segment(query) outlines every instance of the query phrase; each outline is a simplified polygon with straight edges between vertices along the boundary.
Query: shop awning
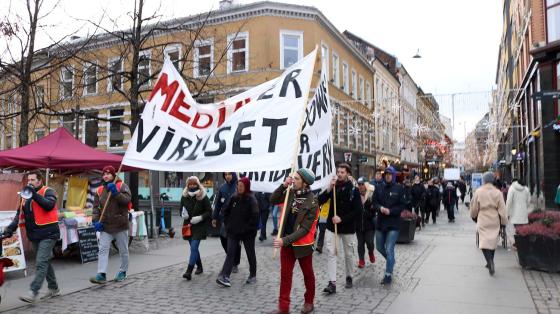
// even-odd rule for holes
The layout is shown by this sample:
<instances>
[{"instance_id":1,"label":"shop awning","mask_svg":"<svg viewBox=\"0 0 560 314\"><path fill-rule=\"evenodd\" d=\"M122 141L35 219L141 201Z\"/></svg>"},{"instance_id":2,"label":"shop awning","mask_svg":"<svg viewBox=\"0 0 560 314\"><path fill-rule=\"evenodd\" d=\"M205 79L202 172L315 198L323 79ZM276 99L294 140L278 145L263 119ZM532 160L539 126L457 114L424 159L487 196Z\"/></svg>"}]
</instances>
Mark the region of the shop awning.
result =
<instances>
[{"instance_id":1,"label":"shop awning","mask_svg":"<svg viewBox=\"0 0 560 314\"><path fill-rule=\"evenodd\" d=\"M11 167L19 169L30 169L47 168L61 170L84 170L97 169L101 170L105 166L110 165L117 169L121 163L123 156L94 149L74 138L72 134L62 127L49 134L49 135L35 142L25 146L4 151L0 151L0 168L6 168ZM134 168L123 166L122 170L137 170Z\"/></svg>"}]
</instances>

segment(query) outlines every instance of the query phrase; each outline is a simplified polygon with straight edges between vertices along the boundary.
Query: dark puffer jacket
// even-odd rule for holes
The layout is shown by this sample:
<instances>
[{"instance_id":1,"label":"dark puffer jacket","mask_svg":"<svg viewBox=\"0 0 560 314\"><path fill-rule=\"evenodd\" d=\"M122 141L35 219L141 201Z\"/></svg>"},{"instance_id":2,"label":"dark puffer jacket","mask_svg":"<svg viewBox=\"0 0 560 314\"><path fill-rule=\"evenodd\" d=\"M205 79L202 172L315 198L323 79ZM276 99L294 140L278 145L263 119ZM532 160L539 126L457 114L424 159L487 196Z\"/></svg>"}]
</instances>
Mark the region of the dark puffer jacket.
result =
<instances>
[{"instance_id":1,"label":"dark puffer jacket","mask_svg":"<svg viewBox=\"0 0 560 314\"><path fill-rule=\"evenodd\" d=\"M106 187L107 183L103 182L103 189L101 195L95 194L93 211L93 221L99 221L100 215L107 198L111 195L110 199L101 222L103 223L105 232L112 234L129 229L128 209L128 205L131 200L131 195L129 187L123 182L120 187L119 193L113 197ZM119 178L116 183L121 181Z\"/></svg>"},{"instance_id":2,"label":"dark puffer jacket","mask_svg":"<svg viewBox=\"0 0 560 314\"><path fill-rule=\"evenodd\" d=\"M376 212L373 206L374 187L368 183L366 185L365 202L362 202L360 213L357 217L356 222L356 231L367 231L375 229L375 225L374 221ZM362 200L362 196L360 194L360 201Z\"/></svg>"},{"instance_id":3,"label":"dark puffer jacket","mask_svg":"<svg viewBox=\"0 0 560 314\"><path fill-rule=\"evenodd\" d=\"M237 194L233 195L224 211L224 221L228 237L234 237L232 238L242 239L246 237L255 237L258 226L259 210L257 201L252 192L241 195Z\"/></svg>"},{"instance_id":4,"label":"dark puffer jacket","mask_svg":"<svg viewBox=\"0 0 560 314\"><path fill-rule=\"evenodd\" d=\"M191 223L191 219L197 216L201 216L202 220L199 223L191 225L191 237L185 238L185 240L191 239L194 240L202 240L206 239L209 222L212 213L210 201L209 200L204 187L200 183L198 193L194 196L190 196L188 193L188 188L184 188L180 202L181 208L186 207L189 217L188 219L184 219L183 224L184 225Z\"/></svg>"},{"instance_id":5,"label":"dark puffer jacket","mask_svg":"<svg viewBox=\"0 0 560 314\"><path fill-rule=\"evenodd\" d=\"M406 207L406 198L404 194L405 193L403 187L397 183L387 183L386 185L378 189L376 189L373 204L374 202L374 207L378 214L377 217L377 223L376 228L381 231L398 230L400 229L401 219L400 217L401 213ZM390 212L389 215L384 214L380 212L381 207L388 208Z\"/></svg>"}]
</instances>

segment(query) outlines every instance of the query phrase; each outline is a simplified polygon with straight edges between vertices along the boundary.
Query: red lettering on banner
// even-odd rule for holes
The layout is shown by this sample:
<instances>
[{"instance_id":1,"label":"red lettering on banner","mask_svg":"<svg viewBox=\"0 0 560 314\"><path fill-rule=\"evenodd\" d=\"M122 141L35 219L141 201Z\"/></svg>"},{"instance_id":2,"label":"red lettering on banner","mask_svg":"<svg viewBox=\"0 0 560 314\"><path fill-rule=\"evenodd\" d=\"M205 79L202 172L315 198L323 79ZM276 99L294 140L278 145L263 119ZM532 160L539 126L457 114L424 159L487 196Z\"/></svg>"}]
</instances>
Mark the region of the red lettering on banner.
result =
<instances>
[{"instance_id":1,"label":"red lettering on banner","mask_svg":"<svg viewBox=\"0 0 560 314\"><path fill-rule=\"evenodd\" d=\"M161 94L166 96L162 106L161 110L165 112L168 108L171 101L177 90L179 85L177 81L174 81L170 84L168 84L168 77L166 73L163 73L160 78L157 82L152 91L147 101L151 101L154 96L161 90Z\"/></svg>"},{"instance_id":2,"label":"red lettering on banner","mask_svg":"<svg viewBox=\"0 0 560 314\"><path fill-rule=\"evenodd\" d=\"M188 124L191 118L178 110L181 108L190 109L191 107L190 105L184 102L184 99L185 95L183 91L180 91L179 95L169 113L171 115L182 121L183 121Z\"/></svg>"},{"instance_id":3,"label":"red lettering on banner","mask_svg":"<svg viewBox=\"0 0 560 314\"><path fill-rule=\"evenodd\" d=\"M203 114L197 112L194 118L192 125L192 127L199 129L204 129L211 125L213 121L213 117L210 115L205 113L201 113ZM201 116L206 116L208 119L207 123L204 125L198 125L198 124L200 120Z\"/></svg>"},{"instance_id":4,"label":"red lettering on banner","mask_svg":"<svg viewBox=\"0 0 560 314\"><path fill-rule=\"evenodd\" d=\"M236 104L234 111L235 112L240 108L250 102L252 100L249 98L247 98L243 101L238 101Z\"/></svg>"},{"instance_id":5,"label":"red lettering on banner","mask_svg":"<svg viewBox=\"0 0 560 314\"><path fill-rule=\"evenodd\" d=\"M218 117L218 123L217 127L219 127L224 123L225 119L226 111L226 107L222 107L218 109L219 116Z\"/></svg>"}]
</instances>

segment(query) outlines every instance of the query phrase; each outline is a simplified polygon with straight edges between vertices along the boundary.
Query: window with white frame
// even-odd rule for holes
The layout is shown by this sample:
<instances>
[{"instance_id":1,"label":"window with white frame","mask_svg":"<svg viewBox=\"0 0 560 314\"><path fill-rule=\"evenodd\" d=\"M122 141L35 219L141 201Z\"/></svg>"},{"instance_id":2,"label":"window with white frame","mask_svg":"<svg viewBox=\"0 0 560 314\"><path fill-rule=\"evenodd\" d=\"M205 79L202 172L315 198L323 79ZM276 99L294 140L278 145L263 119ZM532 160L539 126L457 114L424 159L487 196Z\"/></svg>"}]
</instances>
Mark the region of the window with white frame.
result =
<instances>
[{"instance_id":1,"label":"window with white frame","mask_svg":"<svg viewBox=\"0 0 560 314\"><path fill-rule=\"evenodd\" d=\"M98 113L97 111L93 111L87 113L84 119L84 123L83 128L84 129L83 136L83 142L87 145L94 148L97 147L98 140L98 136L99 124L97 119Z\"/></svg>"},{"instance_id":2,"label":"window with white frame","mask_svg":"<svg viewBox=\"0 0 560 314\"><path fill-rule=\"evenodd\" d=\"M366 92L366 101L368 108L372 109L372 94L371 85L369 81L366 81L366 86L365 84Z\"/></svg>"},{"instance_id":3,"label":"window with white frame","mask_svg":"<svg viewBox=\"0 0 560 314\"><path fill-rule=\"evenodd\" d=\"M549 43L555 41L560 40L560 0L547 0L547 14L546 18L547 24L547 38Z\"/></svg>"},{"instance_id":4,"label":"window with white frame","mask_svg":"<svg viewBox=\"0 0 560 314\"><path fill-rule=\"evenodd\" d=\"M324 68L326 72L326 76L328 80L329 77L329 49L327 45L326 44L322 44L321 47L321 54L322 68Z\"/></svg>"},{"instance_id":5,"label":"window with white frame","mask_svg":"<svg viewBox=\"0 0 560 314\"><path fill-rule=\"evenodd\" d=\"M181 70L181 61L180 63L181 55L181 49L180 45L175 44L177 45L171 45L167 46L164 50L164 56L170 59L176 69L180 72Z\"/></svg>"},{"instance_id":6,"label":"window with white frame","mask_svg":"<svg viewBox=\"0 0 560 314\"><path fill-rule=\"evenodd\" d=\"M353 68L352 70L352 97L355 99L359 98L358 97L358 89L357 78L357 74L355 70Z\"/></svg>"},{"instance_id":7,"label":"window with white frame","mask_svg":"<svg viewBox=\"0 0 560 314\"><path fill-rule=\"evenodd\" d=\"M230 34L228 37L229 48L228 53L228 73L244 72L248 71L249 63L249 48L248 41L249 37L248 32L241 32L243 33Z\"/></svg>"},{"instance_id":8,"label":"window with white frame","mask_svg":"<svg viewBox=\"0 0 560 314\"><path fill-rule=\"evenodd\" d=\"M40 107L44 104L45 100L45 95L44 86L40 85L37 85L35 88L35 103L36 107Z\"/></svg>"},{"instance_id":9,"label":"window with white frame","mask_svg":"<svg viewBox=\"0 0 560 314\"><path fill-rule=\"evenodd\" d=\"M211 74L213 67L213 39L209 39L207 40L200 40L195 43L195 53L194 72L194 76L197 77L207 76Z\"/></svg>"},{"instance_id":10,"label":"window with white frame","mask_svg":"<svg viewBox=\"0 0 560 314\"><path fill-rule=\"evenodd\" d=\"M117 90L123 90L123 77L122 73L124 70L123 64L123 60L119 57L115 57L108 60L108 82L107 91L110 92Z\"/></svg>"},{"instance_id":11,"label":"window with white frame","mask_svg":"<svg viewBox=\"0 0 560 314\"><path fill-rule=\"evenodd\" d=\"M138 82L139 84L141 89L146 88L148 88L151 84L150 75L151 77L151 53L148 51L142 51L139 56L138 71Z\"/></svg>"},{"instance_id":12,"label":"window with white frame","mask_svg":"<svg viewBox=\"0 0 560 314\"><path fill-rule=\"evenodd\" d=\"M73 114L66 114L68 115L64 115L62 121L63 127L67 129L70 133L75 134L75 115Z\"/></svg>"},{"instance_id":13,"label":"window with white frame","mask_svg":"<svg viewBox=\"0 0 560 314\"><path fill-rule=\"evenodd\" d=\"M124 142L124 128L122 124L124 116L124 109L110 109L108 119L110 120L109 124L108 133L108 143L109 147L122 147Z\"/></svg>"},{"instance_id":14,"label":"window with white frame","mask_svg":"<svg viewBox=\"0 0 560 314\"><path fill-rule=\"evenodd\" d=\"M339 62L339 58L337 54L333 51L332 58L332 68L333 66L332 73L333 85L337 87L340 87Z\"/></svg>"},{"instance_id":15,"label":"window with white frame","mask_svg":"<svg viewBox=\"0 0 560 314\"><path fill-rule=\"evenodd\" d=\"M68 66L69 67L64 67L61 72L61 82L60 80L61 88L60 86L61 98L64 98L63 99L72 97L73 93L73 90L74 86L73 87L74 79L74 70L73 68Z\"/></svg>"},{"instance_id":16,"label":"window with white frame","mask_svg":"<svg viewBox=\"0 0 560 314\"><path fill-rule=\"evenodd\" d=\"M96 63L89 63L89 62L84 64L83 76L84 88L83 94L86 95L92 95L97 93L97 68L98 68Z\"/></svg>"},{"instance_id":17,"label":"window with white frame","mask_svg":"<svg viewBox=\"0 0 560 314\"><path fill-rule=\"evenodd\" d=\"M365 93L364 78L361 76L359 76L359 99L361 100L362 104L365 104Z\"/></svg>"},{"instance_id":18,"label":"window with white frame","mask_svg":"<svg viewBox=\"0 0 560 314\"><path fill-rule=\"evenodd\" d=\"M343 72L343 75L342 88L346 94L349 94L349 68L347 63L343 62L342 68Z\"/></svg>"},{"instance_id":19,"label":"window with white frame","mask_svg":"<svg viewBox=\"0 0 560 314\"><path fill-rule=\"evenodd\" d=\"M288 67L294 64L303 58L303 32L299 31L280 30L280 68L283 69Z\"/></svg>"}]
</instances>

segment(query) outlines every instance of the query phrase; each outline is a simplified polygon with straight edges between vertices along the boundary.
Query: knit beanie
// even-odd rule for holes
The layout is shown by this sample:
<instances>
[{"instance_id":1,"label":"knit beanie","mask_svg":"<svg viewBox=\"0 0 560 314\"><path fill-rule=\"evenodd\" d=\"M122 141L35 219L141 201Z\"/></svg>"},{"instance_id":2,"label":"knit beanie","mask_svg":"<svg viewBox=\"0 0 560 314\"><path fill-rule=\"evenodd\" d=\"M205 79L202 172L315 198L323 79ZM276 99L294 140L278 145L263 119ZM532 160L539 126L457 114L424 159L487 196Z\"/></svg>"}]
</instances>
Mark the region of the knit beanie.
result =
<instances>
[{"instance_id":1,"label":"knit beanie","mask_svg":"<svg viewBox=\"0 0 560 314\"><path fill-rule=\"evenodd\" d=\"M314 183L315 179L315 175L311 170L304 168L300 168L297 172L305 183L306 183L310 186Z\"/></svg>"},{"instance_id":2,"label":"knit beanie","mask_svg":"<svg viewBox=\"0 0 560 314\"><path fill-rule=\"evenodd\" d=\"M102 170L103 173L107 172L112 174L114 176L116 175L116 171L114 167L109 165L110 166L105 166Z\"/></svg>"}]
</instances>

